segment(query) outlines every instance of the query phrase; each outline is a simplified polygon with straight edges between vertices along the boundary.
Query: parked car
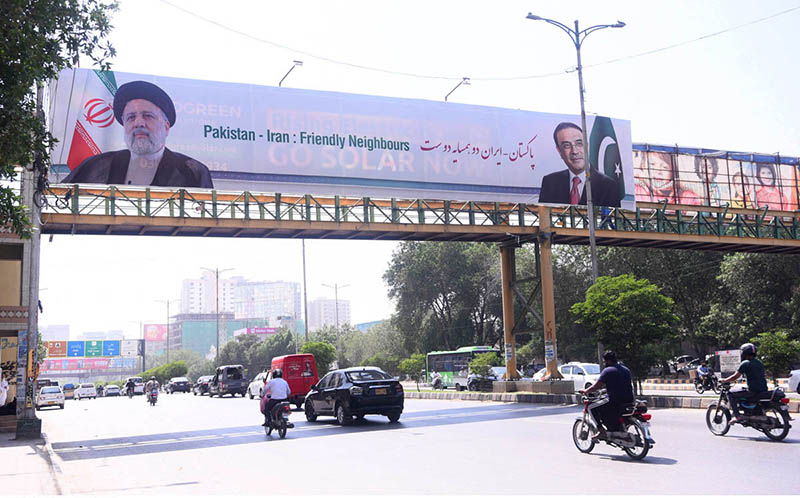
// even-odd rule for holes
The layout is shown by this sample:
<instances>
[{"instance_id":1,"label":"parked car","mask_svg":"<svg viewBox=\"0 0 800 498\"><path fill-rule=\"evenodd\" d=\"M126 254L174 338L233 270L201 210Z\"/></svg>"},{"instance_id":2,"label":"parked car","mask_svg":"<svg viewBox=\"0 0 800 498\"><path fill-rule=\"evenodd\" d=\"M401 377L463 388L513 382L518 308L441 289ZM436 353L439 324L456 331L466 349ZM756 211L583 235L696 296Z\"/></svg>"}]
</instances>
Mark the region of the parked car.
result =
<instances>
[{"instance_id":1,"label":"parked car","mask_svg":"<svg viewBox=\"0 0 800 498\"><path fill-rule=\"evenodd\" d=\"M65 403L65 397L62 389L58 386L45 386L40 389L34 403L35 409L39 410L47 406L57 406L61 409L64 409Z\"/></svg>"},{"instance_id":2,"label":"parked car","mask_svg":"<svg viewBox=\"0 0 800 498\"><path fill-rule=\"evenodd\" d=\"M207 375L198 377L193 386L192 391L194 395L203 395L209 393L208 387L209 381L214 377L211 375Z\"/></svg>"},{"instance_id":3,"label":"parked car","mask_svg":"<svg viewBox=\"0 0 800 498\"><path fill-rule=\"evenodd\" d=\"M693 363L695 368L699 363L698 359L691 355L681 355L670 360L669 363L672 373L676 376L688 376L688 373L692 368Z\"/></svg>"},{"instance_id":4,"label":"parked car","mask_svg":"<svg viewBox=\"0 0 800 498\"><path fill-rule=\"evenodd\" d=\"M313 354L291 354L272 358L270 374L267 378L267 381L271 380L271 372L277 369L281 369L283 377L289 385L291 391L290 402L300 409L307 393L311 390L311 386L317 384L319 380L317 372L316 363Z\"/></svg>"},{"instance_id":5,"label":"parked car","mask_svg":"<svg viewBox=\"0 0 800 498\"><path fill-rule=\"evenodd\" d=\"M134 394L144 394L144 390L145 384L142 377L129 377L122 383L124 387L127 384L129 380L133 380L134 384Z\"/></svg>"},{"instance_id":6,"label":"parked car","mask_svg":"<svg viewBox=\"0 0 800 498\"><path fill-rule=\"evenodd\" d=\"M571 362L560 366L558 368L564 380L572 380L575 386L574 390L584 389L596 382L599 377L601 370L598 364L594 363L589 363ZM541 381L546 373L546 368L542 368L532 376L534 381Z\"/></svg>"},{"instance_id":7,"label":"parked car","mask_svg":"<svg viewBox=\"0 0 800 498\"><path fill-rule=\"evenodd\" d=\"M487 378L493 381L502 380L506 372L506 366L495 366L490 368L489 374ZM525 377L521 371L517 370L519 380L531 380L531 378Z\"/></svg>"},{"instance_id":8,"label":"parked car","mask_svg":"<svg viewBox=\"0 0 800 498\"><path fill-rule=\"evenodd\" d=\"M81 383L76 390L75 388L74 397L77 401L84 398L95 399L97 396L97 394L94 383Z\"/></svg>"},{"instance_id":9,"label":"parked car","mask_svg":"<svg viewBox=\"0 0 800 498\"><path fill-rule=\"evenodd\" d=\"M120 392L120 387L114 384L110 384L105 387L105 396L107 397L120 396L121 390Z\"/></svg>"},{"instance_id":10,"label":"parked car","mask_svg":"<svg viewBox=\"0 0 800 498\"><path fill-rule=\"evenodd\" d=\"M263 388L267 377L269 373L265 371L258 374L248 386L247 393L250 399L254 399L256 397L261 398L263 394Z\"/></svg>"},{"instance_id":11,"label":"parked car","mask_svg":"<svg viewBox=\"0 0 800 498\"><path fill-rule=\"evenodd\" d=\"M800 369L796 370L790 371L790 376L788 380L788 387L790 392L796 392L800 395Z\"/></svg>"},{"instance_id":12,"label":"parked car","mask_svg":"<svg viewBox=\"0 0 800 498\"><path fill-rule=\"evenodd\" d=\"M188 378L184 377L174 377L170 379L165 388L165 392L171 394L177 392L184 392L186 393L190 392L192 385Z\"/></svg>"},{"instance_id":13,"label":"parked car","mask_svg":"<svg viewBox=\"0 0 800 498\"><path fill-rule=\"evenodd\" d=\"M221 397L230 393L233 398L237 393L244 397L247 390L248 384L247 380L244 375L244 367L241 365L224 365L217 368L215 374L208 383L208 391L209 397L217 396Z\"/></svg>"},{"instance_id":14,"label":"parked car","mask_svg":"<svg viewBox=\"0 0 800 498\"><path fill-rule=\"evenodd\" d=\"M390 422L398 421L402 413L404 405L404 390L398 379L393 377L377 367L366 366L335 370L330 372L311 388L305 399L305 414L308 421L313 422L321 415L332 415L340 425L348 425L354 416L359 420L369 413L387 416Z\"/></svg>"}]
</instances>

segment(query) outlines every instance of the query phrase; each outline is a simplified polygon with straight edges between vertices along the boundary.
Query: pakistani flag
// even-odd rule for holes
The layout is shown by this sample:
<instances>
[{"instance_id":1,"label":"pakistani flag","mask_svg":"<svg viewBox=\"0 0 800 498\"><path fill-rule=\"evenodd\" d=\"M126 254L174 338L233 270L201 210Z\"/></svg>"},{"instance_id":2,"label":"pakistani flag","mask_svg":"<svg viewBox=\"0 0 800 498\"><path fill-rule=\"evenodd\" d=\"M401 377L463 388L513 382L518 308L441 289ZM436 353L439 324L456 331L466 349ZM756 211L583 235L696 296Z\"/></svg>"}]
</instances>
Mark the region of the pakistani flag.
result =
<instances>
[{"instance_id":1,"label":"pakistani flag","mask_svg":"<svg viewBox=\"0 0 800 498\"><path fill-rule=\"evenodd\" d=\"M619 187L619 196L621 200L625 198L625 185L622 168L622 162L616 136L611 118L601 116L597 116L594 121L589 140L589 158L592 169L601 171L606 175L616 180Z\"/></svg>"},{"instance_id":2,"label":"pakistani flag","mask_svg":"<svg viewBox=\"0 0 800 498\"><path fill-rule=\"evenodd\" d=\"M106 130L112 129L114 121L113 100L117 87L114 72L95 70L87 80L77 103L82 108L75 124L67 161L70 171L78 166L84 159L103 152L103 145L112 134Z\"/></svg>"}]
</instances>

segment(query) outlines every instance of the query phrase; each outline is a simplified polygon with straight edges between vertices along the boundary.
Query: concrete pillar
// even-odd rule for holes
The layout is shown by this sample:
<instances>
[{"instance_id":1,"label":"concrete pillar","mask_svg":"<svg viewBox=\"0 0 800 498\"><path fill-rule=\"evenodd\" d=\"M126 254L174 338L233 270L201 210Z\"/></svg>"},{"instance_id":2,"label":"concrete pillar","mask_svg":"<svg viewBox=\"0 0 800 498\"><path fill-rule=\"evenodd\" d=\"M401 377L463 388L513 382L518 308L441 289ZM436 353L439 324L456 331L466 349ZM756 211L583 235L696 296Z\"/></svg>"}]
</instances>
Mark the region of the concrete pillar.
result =
<instances>
[{"instance_id":1,"label":"concrete pillar","mask_svg":"<svg viewBox=\"0 0 800 498\"><path fill-rule=\"evenodd\" d=\"M515 322L512 285L515 275L515 247L510 246L500 247L501 255L502 301L503 305L503 316L504 332L506 372L505 377L506 380L514 380L518 379L515 353L515 342L513 334Z\"/></svg>"},{"instance_id":2,"label":"concrete pillar","mask_svg":"<svg viewBox=\"0 0 800 498\"><path fill-rule=\"evenodd\" d=\"M539 246L540 254L540 267L542 291L542 298L545 350L545 359L547 374L550 379L563 378L558 370L558 362L554 302L551 241L550 208L545 206L539 206L540 240Z\"/></svg>"}]
</instances>

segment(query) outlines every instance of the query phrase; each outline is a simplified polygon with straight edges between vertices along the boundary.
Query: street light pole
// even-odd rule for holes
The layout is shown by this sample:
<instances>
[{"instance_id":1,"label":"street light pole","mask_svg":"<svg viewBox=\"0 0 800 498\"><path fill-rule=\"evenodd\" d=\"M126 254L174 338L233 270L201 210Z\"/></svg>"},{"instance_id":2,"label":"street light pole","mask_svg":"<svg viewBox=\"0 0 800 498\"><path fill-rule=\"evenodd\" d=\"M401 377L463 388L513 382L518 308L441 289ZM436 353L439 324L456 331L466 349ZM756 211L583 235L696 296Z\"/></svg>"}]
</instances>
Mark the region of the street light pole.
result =
<instances>
[{"instance_id":1,"label":"street light pole","mask_svg":"<svg viewBox=\"0 0 800 498\"><path fill-rule=\"evenodd\" d=\"M337 364L341 365L340 348L341 350L340 343L339 314L338 311L338 289L343 288L349 286L349 284L340 285L336 283L332 285L322 284L323 286L334 289L335 293L335 312L336 330L337 352Z\"/></svg>"},{"instance_id":2,"label":"street light pole","mask_svg":"<svg viewBox=\"0 0 800 498\"><path fill-rule=\"evenodd\" d=\"M170 302L180 302L180 299L175 299L171 300L167 299L168 300L157 300L157 302L164 303L166 304L167 314L167 320L166 324L167 332L166 357L166 363L169 363L170 343Z\"/></svg>"},{"instance_id":3,"label":"street light pole","mask_svg":"<svg viewBox=\"0 0 800 498\"><path fill-rule=\"evenodd\" d=\"M201 269L206 270L215 274L215 286L216 308L216 346L215 367L219 365L219 314L219 274L222 272L233 270L233 268L229 268L220 270L219 268L212 269L204 267L201 267Z\"/></svg>"},{"instance_id":4,"label":"street light pole","mask_svg":"<svg viewBox=\"0 0 800 498\"><path fill-rule=\"evenodd\" d=\"M592 196L592 189L590 179L592 166L589 159L589 144L587 131L584 94L585 92L582 71L581 47L587 36L592 32L607 28L621 28L625 26L624 22L618 20L616 24L595 25L580 31L578 19L574 21L574 30L555 20L545 18L529 13L525 19L544 21L557 27L568 34L576 49L581 116L581 125L585 164L587 165L586 172L586 187L587 210L589 217L589 231L590 253L592 272L592 284L596 283L599 275L596 252L595 226L596 222ZM598 361L602 365L603 344L598 341L597 347Z\"/></svg>"}]
</instances>

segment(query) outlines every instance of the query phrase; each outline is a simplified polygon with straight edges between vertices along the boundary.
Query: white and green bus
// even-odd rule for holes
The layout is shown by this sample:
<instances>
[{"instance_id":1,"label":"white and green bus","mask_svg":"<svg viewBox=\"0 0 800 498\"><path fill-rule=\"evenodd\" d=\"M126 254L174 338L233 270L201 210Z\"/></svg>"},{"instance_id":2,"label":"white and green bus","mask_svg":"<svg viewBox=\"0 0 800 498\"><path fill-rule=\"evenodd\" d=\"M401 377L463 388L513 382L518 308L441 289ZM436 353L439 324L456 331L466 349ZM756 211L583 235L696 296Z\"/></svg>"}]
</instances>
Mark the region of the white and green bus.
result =
<instances>
[{"instance_id":1,"label":"white and green bus","mask_svg":"<svg viewBox=\"0 0 800 498\"><path fill-rule=\"evenodd\" d=\"M435 371L439 373L445 386L460 389L466 389L469 372L469 364L477 355L494 352L500 355L500 350L489 346L466 346L453 351L439 351L429 352L426 356L426 374L425 383L431 383L431 373Z\"/></svg>"}]
</instances>

